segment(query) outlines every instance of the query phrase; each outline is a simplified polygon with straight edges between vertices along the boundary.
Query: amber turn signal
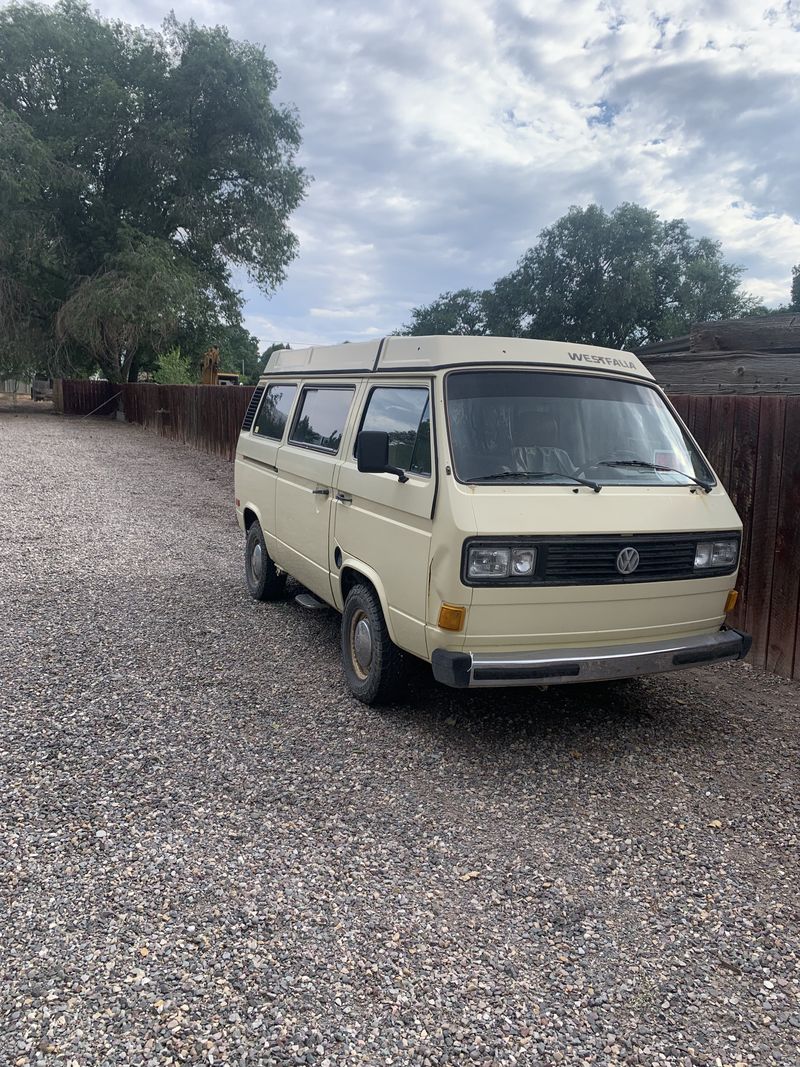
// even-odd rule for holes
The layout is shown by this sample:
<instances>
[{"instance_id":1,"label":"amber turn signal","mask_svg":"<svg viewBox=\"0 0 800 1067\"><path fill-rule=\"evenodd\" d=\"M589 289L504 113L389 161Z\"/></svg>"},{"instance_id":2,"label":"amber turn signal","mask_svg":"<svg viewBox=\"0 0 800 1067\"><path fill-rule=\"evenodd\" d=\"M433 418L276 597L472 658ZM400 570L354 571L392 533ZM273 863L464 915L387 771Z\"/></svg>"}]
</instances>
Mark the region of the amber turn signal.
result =
<instances>
[{"instance_id":1,"label":"amber turn signal","mask_svg":"<svg viewBox=\"0 0 800 1067\"><path fill-rule=\"evenodd\" d=\"M438 619L438 624L439 628L456 632L461 630L464 626L466 614L466 608L462 606L455 606L444 603L441 606Z\"/></svg>"},{"instance_id":2,"label":"amber turn signal","mask_svg":"<svg viewBox=\"0 0 800 1067\"><path fill-rule=\"evenodd\" d=\"M725 613L727 614L733 610L738 600L738 590L733 590L728 593L725 605Z\"/></svg>"}]
</instances>

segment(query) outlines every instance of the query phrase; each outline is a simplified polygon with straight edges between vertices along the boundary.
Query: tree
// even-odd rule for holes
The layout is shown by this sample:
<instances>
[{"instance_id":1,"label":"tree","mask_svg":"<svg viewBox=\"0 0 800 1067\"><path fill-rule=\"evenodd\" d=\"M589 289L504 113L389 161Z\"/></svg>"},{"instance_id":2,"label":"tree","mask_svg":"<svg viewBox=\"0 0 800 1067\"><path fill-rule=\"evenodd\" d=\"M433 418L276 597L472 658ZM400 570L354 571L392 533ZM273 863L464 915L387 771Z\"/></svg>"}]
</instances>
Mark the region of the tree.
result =
<instances>
[{"instance_id":1,"label":"tree","mask_svg":"<svg viewBox=\"0 0 800 1067\"><path fill-rule=\"evenodd\" d=\"M626 202L608 214L601 207L574 208L539 235L537 243L525 253L513 271L497 280L492 289L479 295L479 313L470 320L463 316L456 323L469 328L447 328L452 322L453 294L446 294L426 307L414 309L406 332L419 333L418 324L444 326L437 332L456 333L463 332L556 339L617 347L629 347L687 332L692 322L744 314L757 303L740 289L741 268L724 262L719 244L706 238L693 239L684 220L661 220L656 213Z\"/></svg>"},{"instance_id":2,"label":"tree","mask_svg":"<svg viewBox=\"0 0 800 1067\"><path fill-rule=\"evenodd\" d=\"M257 383L259 372L259 361L258 340L241 325L221 327L216 333L214 343L220 348L220 357L219 370L237 372L247 384Z\"/></svg>"},{"instance_id":3,"label":"tree","mask_svg":"<svg viewBox=\"0 0 800 1067\"><path fill-rule=\"evenodd\" d=\"M800 312L800 263L792 268L792 281L789 311Z\"/></svg>"},{"instance_id":4,"label":"tree","mask_svg":"<svg viewBox=\"0 0 800 1067\"><path fill-rule=\"evenodd\" d=\"M157 351L174 335L182 318L189 316L197 302L196 278L190 267L173 253L165 242L142 237L133 231L129 246L116 255L107 257L104 267L93 276L82 281L59 309L56 318L56 336L60 339L70 340L90 354L109 380L131 380L135 360L142 350Z\"/></svg>"},{"instance_id":5,"label":"tree","mask_svg":"<svg viewBox=\"0 0 800 1067\"><path fill-rule=\"evenodd\" d=\"M256 375L251 384L256 384L259 378L264 372L270 357L274 351L287 350L291 347L285 343L272 343L262 354L259 361Z\"/></svg>"},{"instance_id":6,"label":"tree","mask_svg":"<svg viewBox=\"0 0 800 1067\"><path fill-rule=\"evenodd\" d=\"M469 289L462 289L454 292L446 292L429 305L412 309L412 322L401 329L400 333L420 335L455 334L459 335L484 334L487 328L485 303L486 293Z\"/></svg>"},{"instance_id":7,"label":"tree","mask_svg":"<svg viewBox=\"0 0 800 1067\"><path fill-rule=\"evenodd\" d=\"M278 72L261 47L232 40L224 27L206 28L168 18L159 33L100 18L81 0L60 0L53 8L26 1L0 9L0 326L12 336L15 355L61 363L97 361L110 378L123 378L187 331L241 326L241 303L230 274L237 265L266 293L279 285L297 247L288 219L304 195L307 178L294 161L300 138L296 112L273 102ZM125 315L121 295L149 312L138 330ZM150 278L146 264L155 264L157 278Z\"/></svg>"},{"instance_id":8,"label":"tree","mask_svg":"<svg viewBox=\"0 0 800 1067\"><path fill-rule=\"evenodd\" d=\"M69 254L60 240L58 229L48 203L54 189L59 187L74 195L78 185L69 169L58 167L21 119L0 104L0 336L0 376L26 376L47 366L54 346L54 316L60 304L68 294Z\"/></svg>"}]
</instances>

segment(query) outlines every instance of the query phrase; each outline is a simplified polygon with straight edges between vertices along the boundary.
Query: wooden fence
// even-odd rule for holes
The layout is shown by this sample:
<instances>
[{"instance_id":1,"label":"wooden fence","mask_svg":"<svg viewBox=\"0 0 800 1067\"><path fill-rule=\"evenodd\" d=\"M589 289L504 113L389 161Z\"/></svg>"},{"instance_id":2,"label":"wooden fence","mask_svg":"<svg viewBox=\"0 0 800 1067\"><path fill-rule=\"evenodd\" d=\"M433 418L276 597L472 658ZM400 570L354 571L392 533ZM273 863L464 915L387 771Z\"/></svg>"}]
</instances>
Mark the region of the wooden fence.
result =
<instances>
[{"instance_id":1,"label":"wooden fence","mask_svg":"<svg viewBox=\"0 0 800 1067\"><path fill-rule=\"evenodd\" d=\"M672 395L671 399L722 479L743 521L742 559L738 585L740 597L730 621L754 635L750 662L786 677L800 678L800 412L800 396ZM253 391L252 387L168 386L141 383L120 386L105 382L63 382L64 413L86 415L99 405L98 415L115 411L114 394L118 394L126 419L161 435L233 459L241 422Z\"/></svg>"},{"instance_id":2,"label":"wooden fence","mask_svg":"<svg viewBox=\"0 0 800 1067\"><path fill-rule=\"evenodd\" d=\"M745 396L737 395L703 396L672 395L671 400L700 444L726 487L743 522L742 560L738 582L739 600L730 622L754 635L750 662L785 677L800 678L800 454L800 396Z\"/></svg>"},{"instance_id":3,"label":"wooden fence","mask_svg":"<svg viewBox=\"0 0 800 1067\"><path fill-rule=\"evenodd\" d=\"M127 421L139 424L151 431L199 449L233 459L240 428L254 387L164 385L138 383L120 386L123 412Z\"/></svg>"},{"instance_id":4,"label":"wooden fence","mask_svg":"<svg viewBox=\"0 0 800 1067\"><path fill-rule=\"evenodd\" d=\"M233 459L241 424L254 387L163 385L152 383L119 384L102 381L64 379L54 384L55 408L68 415L104 417L113 416L120 410L128 421L140 425L150 431L199 449Z\"/></svg>"},{"instance_id":5,"label":"wooden fence","mask_svg":"<svg viewBox=\"0 0 800 1067\"><path fill-rule=\"evenodd\" d=\"M121 385L105 381L64 379L60 381L60 386L54 383L54 401L56 408L66 414L82 416L95 415L99 417L113 415L116 411Z\"/></svg>"}]
</instances>

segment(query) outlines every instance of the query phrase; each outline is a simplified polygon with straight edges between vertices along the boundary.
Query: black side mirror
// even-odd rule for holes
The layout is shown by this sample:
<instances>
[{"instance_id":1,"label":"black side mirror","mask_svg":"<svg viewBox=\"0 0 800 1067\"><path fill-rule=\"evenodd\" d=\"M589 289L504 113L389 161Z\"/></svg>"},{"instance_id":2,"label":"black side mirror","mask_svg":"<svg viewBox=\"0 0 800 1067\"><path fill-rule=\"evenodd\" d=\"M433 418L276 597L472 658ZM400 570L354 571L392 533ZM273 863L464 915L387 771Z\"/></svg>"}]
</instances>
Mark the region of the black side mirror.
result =
<instances>
[{"instance_id":1,"label":"black side mirror","mask_svg":"<svg viewBox=\"0 0 800 1067\"><path fill-rule=\"evenodd\" d=\"M357 438L356 452L358 471L366 473L388 473L396 475L401 483L408 481L407 474L400 468L388 464L389 434L382 431L361 431Z\"/></svg>"}]
</instances>

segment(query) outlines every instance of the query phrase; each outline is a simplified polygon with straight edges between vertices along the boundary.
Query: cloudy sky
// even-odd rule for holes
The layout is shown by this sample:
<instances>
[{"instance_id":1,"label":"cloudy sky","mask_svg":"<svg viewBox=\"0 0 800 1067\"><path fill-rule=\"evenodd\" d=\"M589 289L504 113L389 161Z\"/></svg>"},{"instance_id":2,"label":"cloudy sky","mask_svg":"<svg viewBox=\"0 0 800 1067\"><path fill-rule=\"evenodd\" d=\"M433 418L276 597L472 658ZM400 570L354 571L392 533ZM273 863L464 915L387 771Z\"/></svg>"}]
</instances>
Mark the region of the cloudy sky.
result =
<instances>
[{"instance_id":1,"label":"cloudy sky","mask_svg":"<svg viewBox=\"0 0 800 1067\"><path fill-rule=\"evenodd\" d=\"M745 287L772 305L788 299L791 266L800 260L800 0L667 0L657 5L631 0L444 0L269 0L265 3L218 0L96 0L102 13L157 27L171 1L179 18L227 25L234 36L262 43L282 74L277 99L297 105L304 126L301 162L315 179L294 221L301 248L283 287L268 299L243 280L247 325L263 344L354 341L389 332L408 320L409 309L449 289L485 286L510 269L540 231L573 204L599 203L608 210L627 199L689 222L693 233L719 239L727 258L746 267Z\"/></svg>"}]
</instances>

